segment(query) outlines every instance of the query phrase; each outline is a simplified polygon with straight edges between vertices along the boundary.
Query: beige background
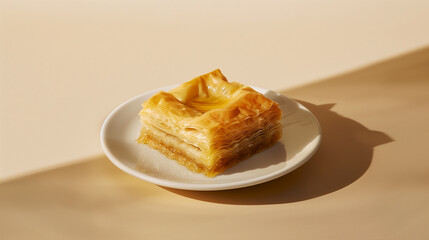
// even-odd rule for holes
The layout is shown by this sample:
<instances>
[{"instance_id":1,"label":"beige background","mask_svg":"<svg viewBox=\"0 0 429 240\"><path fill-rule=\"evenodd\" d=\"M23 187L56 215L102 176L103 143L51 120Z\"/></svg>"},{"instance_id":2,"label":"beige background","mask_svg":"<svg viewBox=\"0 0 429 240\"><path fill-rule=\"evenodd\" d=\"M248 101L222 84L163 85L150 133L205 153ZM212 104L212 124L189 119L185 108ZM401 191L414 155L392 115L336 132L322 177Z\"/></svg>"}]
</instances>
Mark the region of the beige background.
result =
<instances>
[{"instance_id":1,"label":"beige background","mask_svg":"<svg viewBox=\"0 0 429 240\"><path fill-rule=\"evenodd\" d=\"M35 1L0 1L0 239L172 239L251 239L429 239L429 164L427 151L429 134L429 1L184 1ZM182 191L160 187L127 175L111 164L102 152L99 141L100 127L105 117L118 105L129 98L152 89L179 83L219 67L230 80L275 90L302 103L313 112L321 124L323 136L320 148L306 164L286 176L264 184L236 190L209 192Z\"/></svg>"},{"instance_id":2,"label":"beige background","mask_svg":"<svg viewBox=\"0 0 429 240\"><path fill-rule=\"evenodd\" d=\"M28 1L0 1L0 148L0 181L71 162L86 157L100 154L99 132L102 121L113 108L131 97L153 89L185 81L219 67L230 80L275 90L280 90L305 84L357 68L428 45L429 2L424 1L208 1Z\"/></svg>"}]
</instances>

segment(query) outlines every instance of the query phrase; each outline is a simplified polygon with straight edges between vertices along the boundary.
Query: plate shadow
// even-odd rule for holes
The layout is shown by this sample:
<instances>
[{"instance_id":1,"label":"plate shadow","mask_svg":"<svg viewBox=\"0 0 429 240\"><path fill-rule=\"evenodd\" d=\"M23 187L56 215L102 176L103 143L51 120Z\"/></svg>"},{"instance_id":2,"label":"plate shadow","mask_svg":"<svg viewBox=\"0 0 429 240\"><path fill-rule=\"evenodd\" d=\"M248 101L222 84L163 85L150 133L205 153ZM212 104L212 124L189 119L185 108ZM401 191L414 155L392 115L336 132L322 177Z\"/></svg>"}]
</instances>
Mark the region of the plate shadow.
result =
<instances>
[{"instance_id":1,"label":"plate shadow","mask_svg":"<svg viewBox=\"0 0 429 240\"><path fill-rule=\"evenodd\" d=\"M394 141L388 135L382 132L371 130L353 119L347 118L331 110L334 105L333 103L327 104L317 105L307 102L296 100L307 108L315 115L319 122L322 130L322 140L319 148L312 158L302 166L294 171L280 178L269 182L254 186L238 189L210 192L181 190L162 187L169 191L183 196L199 200L223 204L246 205L277 204L296 202L310 199L325 195L343 188L354 182L358 179L366 172L370 165L372 160L374 147Z\"/></svg>"}]
</instances>

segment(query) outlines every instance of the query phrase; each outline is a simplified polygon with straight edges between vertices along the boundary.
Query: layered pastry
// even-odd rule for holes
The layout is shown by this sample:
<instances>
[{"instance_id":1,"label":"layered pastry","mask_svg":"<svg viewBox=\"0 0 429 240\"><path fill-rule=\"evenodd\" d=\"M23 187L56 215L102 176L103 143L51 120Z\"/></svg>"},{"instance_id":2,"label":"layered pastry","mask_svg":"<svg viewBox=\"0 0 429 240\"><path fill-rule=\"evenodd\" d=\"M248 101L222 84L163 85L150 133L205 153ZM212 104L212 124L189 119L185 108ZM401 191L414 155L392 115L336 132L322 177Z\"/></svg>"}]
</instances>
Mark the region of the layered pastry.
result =
<instances>
[{"instance_id":1,"label":"layered pastry","mask_svg":"<svg viewBox=\"0 0 429 240\"><path fill-rule=\"evenodd\" d=\"M162 91L154 95L142 104L142 109L139 114L142 126L140 136L137 141L148 145L152 148L158 150L168 157L187 167L191 171L204 173L207 177L213 177L239 162L271 146L280 139L282 133L281 120L281 111L277 103L267 98L262 94L247 86L234 82L229 82L218 68L214 71L195 78L168 92Z\"/></svg>"}]
</instances>

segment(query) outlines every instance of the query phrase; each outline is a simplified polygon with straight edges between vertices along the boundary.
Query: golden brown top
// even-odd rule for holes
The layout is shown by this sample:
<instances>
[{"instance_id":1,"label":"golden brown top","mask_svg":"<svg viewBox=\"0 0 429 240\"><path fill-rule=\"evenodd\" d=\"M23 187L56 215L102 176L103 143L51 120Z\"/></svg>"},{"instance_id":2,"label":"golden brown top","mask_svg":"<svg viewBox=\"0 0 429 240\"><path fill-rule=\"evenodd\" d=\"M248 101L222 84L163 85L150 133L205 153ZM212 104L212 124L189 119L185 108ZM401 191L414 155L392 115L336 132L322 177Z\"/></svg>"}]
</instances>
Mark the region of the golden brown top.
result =
<instances>
[{"instance_id":1,"label":"golden brown top","mask_svg":"<svg viewBox=\"0 0 429 240\"><path fill-rule=\"evenodd\" d=\"M247 86L234 82L229 82L224 76L219 69L195 78L168 92L161 91L153 96L142 104L143 108L139 115L152 114L158 115L157 119L164 119L166 125L173 125L205 132L207 131L211 132L257 116L273 107L278 108L277 104L253 89Z\"/></svg>"}]
</instances>

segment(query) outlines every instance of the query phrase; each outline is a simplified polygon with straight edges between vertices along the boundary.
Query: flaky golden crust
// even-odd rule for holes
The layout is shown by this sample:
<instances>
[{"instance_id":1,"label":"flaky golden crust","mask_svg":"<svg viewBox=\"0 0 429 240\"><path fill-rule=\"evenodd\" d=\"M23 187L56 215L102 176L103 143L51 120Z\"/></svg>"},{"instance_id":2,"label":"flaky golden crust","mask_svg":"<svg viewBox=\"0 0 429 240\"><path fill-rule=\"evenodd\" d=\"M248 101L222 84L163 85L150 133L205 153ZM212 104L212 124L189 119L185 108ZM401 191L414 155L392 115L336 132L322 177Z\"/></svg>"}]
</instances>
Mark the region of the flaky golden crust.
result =
<instances>
[{"instance_id":1,"label":"flaky golden crust","mask_svg":"<svg viewBox=\"0 0 429 240\"><path fill-rule=\"evenodd\" d=\"M160 151L169 157L183 163L183 158L192 163L208 175L212 175L231 163L239 160L232 159L233 151L246 151L246 155L233 157L240 158L253 154L249 149L245 150L245 145L251 145L251 141L259 142L258 149L263 149L264 142L270 145L281 137L281 129L280 125L281 111L276 103L249 87L235 82L229 83L219 69L193 79L168 92L161 91L142 104L143 108L140 113L141 121L143 126L139 142L148 144L155 149L173 149L177 143L177 152L181 152L180 156L174 157L169 150ZM265 136L273 136L268 139L260 134L263 129ZM192 149L192 153L186 154L187 148ZM235 149L239 144L242 149ZM265 139L262 143L259 139ZM151 131L153 136L148 135ZM174 142L170 139L174 137ZM152 139L146 141L142 139Z\"/></svg>"},{"instance_id":2,"label":"flaky golden crust","mask_svg":"<svg viewBox=\"0 0 429 240\"><path fill-rule=\"evenodd\" d=\"M264 137L253 138L251 142L244 141L233 149L223 154L222 157L219 157L213 166L209 167L206 165L200 163L199 159L192 155L189 151L192 146L184 147L177 147L184 143L177 139L167 142L163 137L158 137L149 129L142 130L138 142L146 144L162 153L169 158L175 160L180 164L186 167L193 172L202 173L209 177L213 177L239 162L244 160L259 152L260 152L274 145L281 136L281 125L277 124L270 127L277 128L276 130L270 129L268 125L266 129L258 130L260 132L251 134L254 135L259 134Z\"/></svg>"}]
</instances>

